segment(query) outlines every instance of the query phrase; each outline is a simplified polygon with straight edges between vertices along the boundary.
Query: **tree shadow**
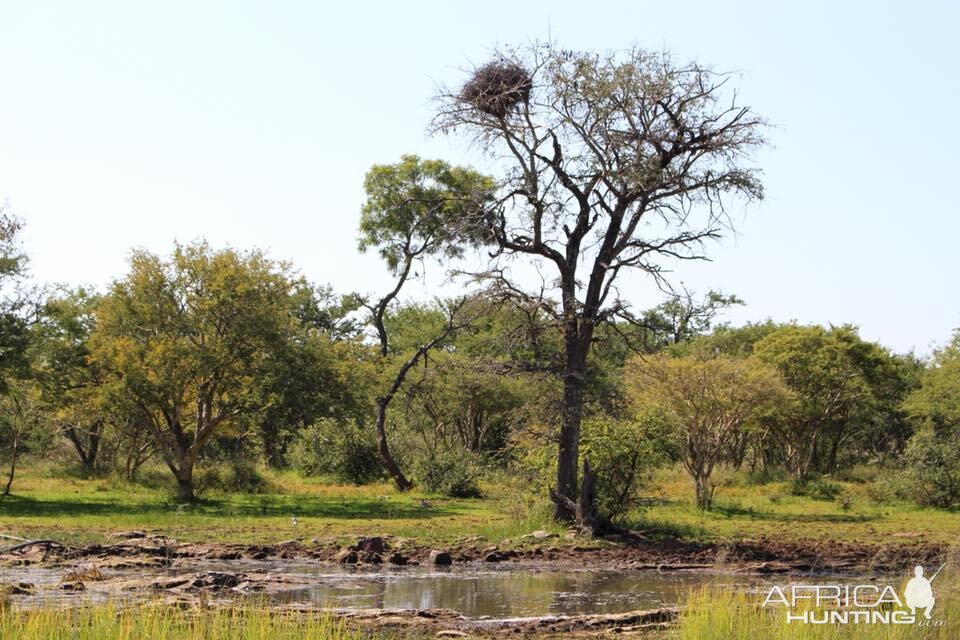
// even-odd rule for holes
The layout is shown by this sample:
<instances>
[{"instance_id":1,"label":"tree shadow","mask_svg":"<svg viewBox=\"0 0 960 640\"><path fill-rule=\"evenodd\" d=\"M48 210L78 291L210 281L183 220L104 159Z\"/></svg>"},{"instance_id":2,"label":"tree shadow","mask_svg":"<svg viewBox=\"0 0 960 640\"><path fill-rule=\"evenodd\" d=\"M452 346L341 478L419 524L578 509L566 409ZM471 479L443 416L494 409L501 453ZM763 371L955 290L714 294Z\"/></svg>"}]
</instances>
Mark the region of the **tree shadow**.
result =
<instances>
[{"instance_id":1,"label":"tree shadow","mask_svg":"<svg viewBox=\"0 0 960 640\"><path fill-rule=\"evenodd\" d=\"M77 500L56 498L49 499L12 495L0 500L0 515L19 517L51 517L62 518L92 516L99 517L123 516L178 515L209 517L267 517L290 516L338 519L425 519L454 516L463 513L464 509L454 504L433 503L427 508L416 502L374 498L345 498L334 496L311 496L257 495L222 498L207 498L188 505L181 505L174 501L118 501L105 496L101 498L86 496Z\"/></svg>"}]
</instances>

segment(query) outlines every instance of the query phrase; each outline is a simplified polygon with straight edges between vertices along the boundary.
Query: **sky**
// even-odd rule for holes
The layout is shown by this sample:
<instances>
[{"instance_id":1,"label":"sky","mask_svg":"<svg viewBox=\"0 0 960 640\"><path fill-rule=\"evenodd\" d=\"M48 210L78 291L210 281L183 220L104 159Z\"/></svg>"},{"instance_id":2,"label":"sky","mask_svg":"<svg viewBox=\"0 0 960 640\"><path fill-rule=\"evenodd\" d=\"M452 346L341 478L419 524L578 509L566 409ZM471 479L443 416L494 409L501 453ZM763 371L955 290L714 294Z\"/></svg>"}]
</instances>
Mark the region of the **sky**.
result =
<instances>
[{"instance_id":1,"label":"sky","mask_svg":"<svg viewBox=\"0 0 960 640\"><path fill-rule=\"evenodd\" d=\"M858 325L863 336L901 352L927 353L960 326L956 149L960 148L956 34L960 10L945 2L576 2L177 2L0 0L0 201L25 222L24 242L34 278L41 282L102 287L124 274L132 247L168 254L174 243L206 238L213 246L258 247L294 264L308 279L346 291L377 293L390 283L377 257L356 252L357 229L365 170L408 153L482 167L486 161L460 139L426 135L438 85L462 83L468 66L484 62L495 46L548 37L569 48L604 51L638 45L735 72L741 100L771 121L770 146L757 156L768 194L763 202L735 211L737 233L710 248L711 262L679 265L672 277L692 290L722 289L748 302L726 315L733 324L762 319ZM662 300L640 273L624 282L623 292L640 309ZM413 294L425 297L441 290L439 271Z\"/></svg>"}]
</instances>

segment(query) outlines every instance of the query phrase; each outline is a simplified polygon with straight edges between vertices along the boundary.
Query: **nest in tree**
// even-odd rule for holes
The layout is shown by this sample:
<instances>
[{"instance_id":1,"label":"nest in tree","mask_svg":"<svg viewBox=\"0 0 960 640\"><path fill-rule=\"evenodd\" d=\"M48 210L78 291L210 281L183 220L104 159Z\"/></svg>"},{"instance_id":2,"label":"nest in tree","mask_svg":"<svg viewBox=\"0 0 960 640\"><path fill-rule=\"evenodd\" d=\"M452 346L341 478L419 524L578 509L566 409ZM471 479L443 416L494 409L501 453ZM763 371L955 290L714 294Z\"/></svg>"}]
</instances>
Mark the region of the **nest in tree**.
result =
<instances>
[{"instance_id":1,"label":"nest in tree","mask_svg":"<svg viewBox=\"0 0 960 640\"><path fill-rule=\"evenodd\" d=\"M492 62L478 69L462 89L460 98L484 113L503 118L516 105L527 102L532 88L532 79L525 69L518 64L503 62Z\"/></svg>"}]
</instances>

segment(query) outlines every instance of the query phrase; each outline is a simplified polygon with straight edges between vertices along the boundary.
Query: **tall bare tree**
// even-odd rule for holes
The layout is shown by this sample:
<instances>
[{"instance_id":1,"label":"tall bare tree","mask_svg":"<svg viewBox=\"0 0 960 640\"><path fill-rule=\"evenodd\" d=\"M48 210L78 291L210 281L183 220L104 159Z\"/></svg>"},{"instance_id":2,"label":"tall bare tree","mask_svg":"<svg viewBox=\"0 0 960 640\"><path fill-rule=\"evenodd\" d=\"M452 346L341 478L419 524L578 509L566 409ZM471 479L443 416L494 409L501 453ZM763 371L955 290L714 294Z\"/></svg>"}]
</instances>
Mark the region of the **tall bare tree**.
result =
<instances>
[{"instance_id":1,"label":"tall bare tree","mask_svg":"<svg viewBox=\"0 0 960 640\"><path fill-rule=\"evenodd\" d=\"M536 43L523 48L499 50L490 63L477 69L461 88L442 91L433 128L435 132L463 132L504 168L499 184L499 212L477 219L493 248L490 267L478 275L503 291L519 297L534 297L504 265L508 259L528 260L554 275L555 319L562 328L565 355L562 373L564 385L563 416L558 437L556 493L572 501L577 493L578 451L587 359L597 325L608 320L636 320L615 286L620 273L636 269L653 277L662 286L670 286L665 274L673 260L705 260L704 242L718 238L731 224L727 213L730 195L759 200L763 188L749 155L762 144L764 123L727 88L730 76L696 63L677 65L669 55L637 49L601 54L563 50L551 43ZM572 517L566 501L557 501L556 515L560 520Z\"/></svg>"}]
</instances>

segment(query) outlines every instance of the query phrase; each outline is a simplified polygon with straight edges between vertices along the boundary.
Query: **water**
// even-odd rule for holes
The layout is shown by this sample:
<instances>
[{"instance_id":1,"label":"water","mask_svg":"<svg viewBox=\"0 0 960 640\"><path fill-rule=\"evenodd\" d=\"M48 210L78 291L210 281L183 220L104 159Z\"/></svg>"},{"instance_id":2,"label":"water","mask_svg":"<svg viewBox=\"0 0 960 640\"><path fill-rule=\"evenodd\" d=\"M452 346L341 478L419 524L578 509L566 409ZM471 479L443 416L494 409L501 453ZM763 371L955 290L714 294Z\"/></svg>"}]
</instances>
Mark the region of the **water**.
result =
<instances>
[{"instance_id":1,"label":"water","mask_svg":"<svg viewBox=\"0 0 960 640\"><path fill-rule=\"evenodd\" d=\"M285 603L307 603L329 608L427 609L432 608L450 609L473 619L500 619L552 615L617 613L678 604L691 588L708 584L743 589L756 585L757 579L749 577L695 572L659 573L655 571L645 571L530 569L505 566L494 568L461 567L442 571L417 568L376 573L332 573L313 575L311 585L274 595L274 601Z\"/></svg>"},{"instance_id":2,"label":"water","mask_svg":"<svg viewBox=\"0 0 960 640\"><path fill-rule=\"evenodd\" d=\"M102 571L107 578L128 578L148 572L157 576L199 571L258 572L281 574L297 583L294 587L266 597L274 603L300 603L335 609L450 609L477 621L555 615L616 613L679 604L691 588L707 585L752 591L763 585L760 577L695 571L666 572L630 570L553 568L510 565L463 565L440 569L423 567L368 569L335 567L299 561L193 561L188 566L165 569ZM37 587L35 595L15 597L21 606L50 605L68 606L107 599L151 598L155 592L120 592L110 587L110 580L86 583L87 591L69 592L56 589L66 569L30 567L6 567L0 571L0 582L33 582Z\"/></svg>"}]
</instances>

